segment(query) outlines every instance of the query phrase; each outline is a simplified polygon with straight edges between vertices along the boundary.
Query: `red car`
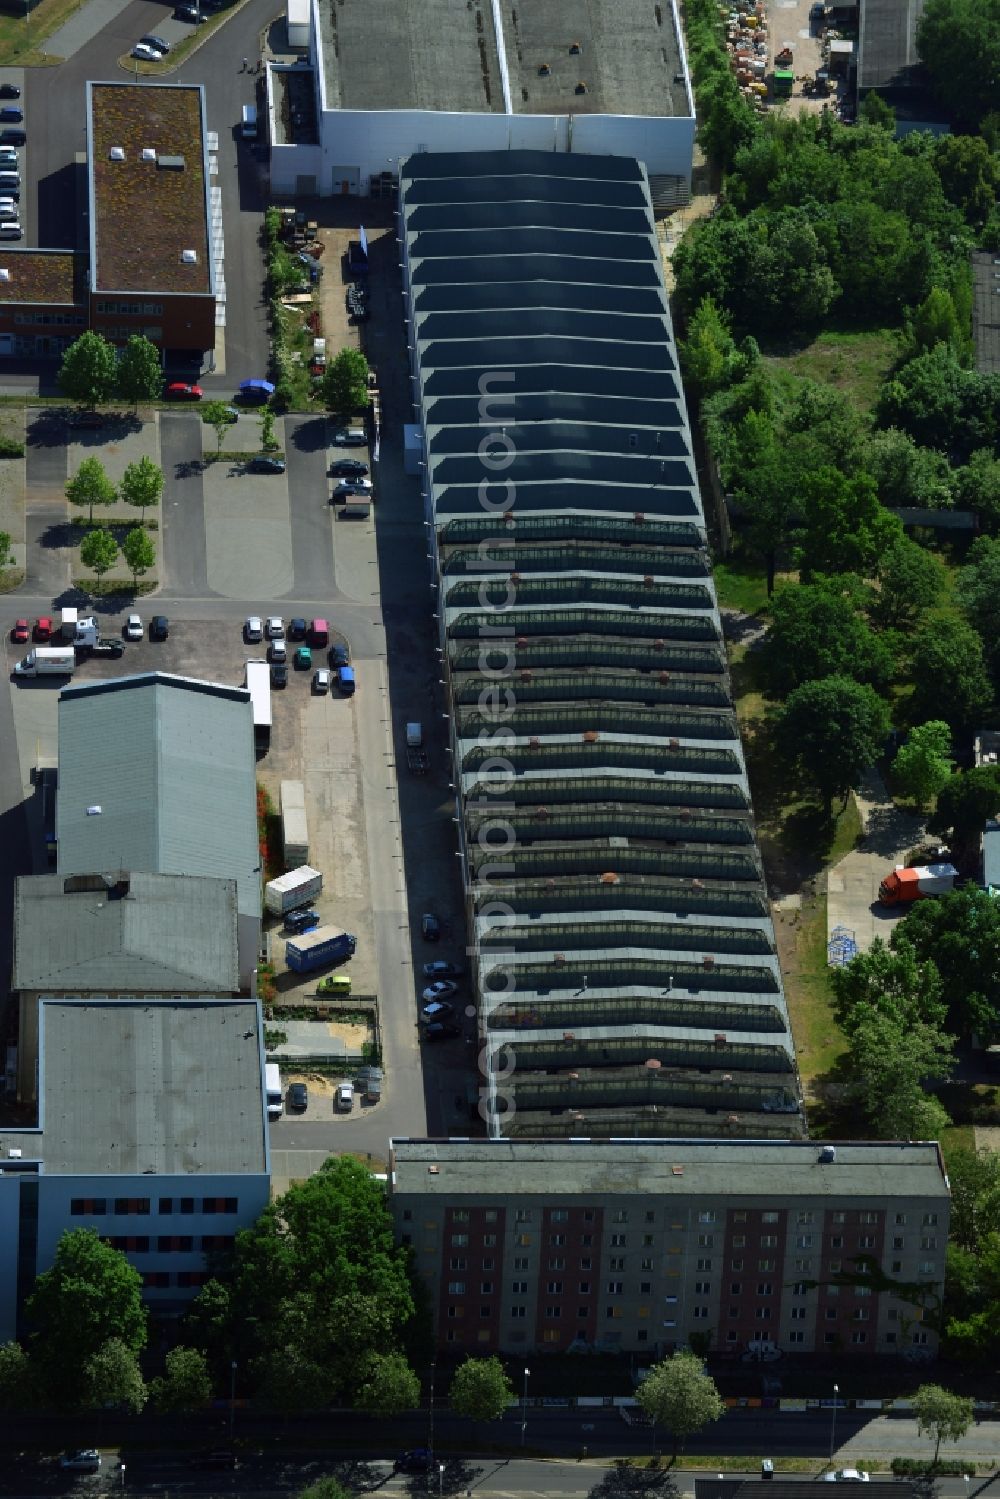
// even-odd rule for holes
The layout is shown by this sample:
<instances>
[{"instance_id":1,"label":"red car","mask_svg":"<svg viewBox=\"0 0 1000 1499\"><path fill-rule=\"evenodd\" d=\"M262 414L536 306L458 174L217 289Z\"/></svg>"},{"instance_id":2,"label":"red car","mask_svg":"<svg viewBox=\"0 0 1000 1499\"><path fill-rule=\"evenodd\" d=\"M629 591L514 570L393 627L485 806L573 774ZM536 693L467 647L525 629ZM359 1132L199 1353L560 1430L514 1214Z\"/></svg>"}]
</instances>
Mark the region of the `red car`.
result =
<instances>
[{"instance_id":1,"label":"red car","mask_svg":"<svg viewBox=\"0 0 1000 1499\"><path fill-rule=\"evenodd\" d=\"M46 617L40 617L36 622L34 628L34 637L36 641L44 642L50 640L52 633L52 622L50 618Z\"/></svg>"},{"instance_id":2,"label":"red car","mask_svg":"<svg viewBox=\"0 0 1000 1499\"><path fill-rule=\"evenodd\" d=\"M203 391L200 385L175 382L167 385L165 394L168 399L197 401L203 399Z\"/></svg>"},{"instance_id":3,"label":"red car","mask_svg":"<svg viewBox=\"0 0 1000 1499\"><path fill-rule=\"evenodd\" d=\"M16 643L24 643L28 642L30 634L30 629L28 620L24 618L19 618L15 622L12 632L12 640Z\"/></svg>"}]
</instances>

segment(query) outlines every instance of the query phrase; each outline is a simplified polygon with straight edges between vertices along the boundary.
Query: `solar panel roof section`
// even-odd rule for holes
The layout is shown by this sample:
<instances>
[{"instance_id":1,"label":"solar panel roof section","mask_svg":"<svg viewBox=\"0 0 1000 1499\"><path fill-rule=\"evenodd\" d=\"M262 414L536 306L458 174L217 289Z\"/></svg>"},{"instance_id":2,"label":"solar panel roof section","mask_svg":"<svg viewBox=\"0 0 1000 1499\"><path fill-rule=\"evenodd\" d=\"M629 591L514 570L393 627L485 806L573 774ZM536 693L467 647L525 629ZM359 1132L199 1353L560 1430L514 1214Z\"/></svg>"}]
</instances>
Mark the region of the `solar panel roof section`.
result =
<instances>
[{"instance_id":1,"label":"solar panel roof section","mask_svg":"<svg viewBox=\"0 0 1000 1499\"><path fill-rule=\"evenodd\" d=\"M793 1054L728 680L689 429L648 191L641 166L623 159L517 152L446 156L420 152L401 168L401 215L415 377L418 382L439 580L442 641L454 703L453 729L473 913L478 913L480 1005L493 1052L505 1045L516 1063L505 1098L525 1103L520 1124L506 1122L497 1099L493 1131L519 1133L544 1098L547 1129L560 1130L557 1067L579 1068L571 1107L587 1106L588 1133L620 1132L623 1110L643 1133L654 1133L658 1091L635 1083L650 1056L693 1084L671 1092L670 1115L700 1133L730 1070L738 1074L741 1132L766 1136L802 1133ZM493 899L513 911L509 958L484 918ZM512 843L499 858L485 837L499 804ZM646 913L644 929L617 939L608 926L628 911ZM752 1049L784 1057L781 1106L775 1105L775 1078ZM507 648L506 705L499 715L488 699ZM557 928L557 947L537 938L533 925L543 911ZM498 773L495 730L506 734ZM576 1132L567 1104L564 1132ZM685 941L685 922L701 932Z\"/></svg>"}]
</instances>

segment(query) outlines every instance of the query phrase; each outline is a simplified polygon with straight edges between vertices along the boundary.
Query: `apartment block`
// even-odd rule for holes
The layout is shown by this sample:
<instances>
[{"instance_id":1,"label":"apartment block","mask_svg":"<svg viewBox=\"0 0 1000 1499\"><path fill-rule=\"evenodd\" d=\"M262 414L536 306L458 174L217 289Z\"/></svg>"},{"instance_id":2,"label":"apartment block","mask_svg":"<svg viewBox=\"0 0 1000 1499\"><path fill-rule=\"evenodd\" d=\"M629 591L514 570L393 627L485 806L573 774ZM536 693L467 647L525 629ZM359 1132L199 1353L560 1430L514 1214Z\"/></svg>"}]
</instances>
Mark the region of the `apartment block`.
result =
<instances>
[{"instance_id":1,"label":"apartment block","mask_svg":"<svg viewBox=\"0 0 1000 1499\"><path fill-rule=\"evenodd\" d=\"M949 1218L949 1186L937 1144L884 1142L829 1145L805 1141L661 1140L478 1141L397 1139L392 1142L391 1199L397 1233L413 1249L434 1310L439 1346L472 1352L641 1351L660 1357L702 1336L714 1352L753 1357L777 1349L786 1354L892 1354L914 1349L928 1359L936 1352L936 1335L925 1319L941 1299Z\"/></svg>"}]
</instances>

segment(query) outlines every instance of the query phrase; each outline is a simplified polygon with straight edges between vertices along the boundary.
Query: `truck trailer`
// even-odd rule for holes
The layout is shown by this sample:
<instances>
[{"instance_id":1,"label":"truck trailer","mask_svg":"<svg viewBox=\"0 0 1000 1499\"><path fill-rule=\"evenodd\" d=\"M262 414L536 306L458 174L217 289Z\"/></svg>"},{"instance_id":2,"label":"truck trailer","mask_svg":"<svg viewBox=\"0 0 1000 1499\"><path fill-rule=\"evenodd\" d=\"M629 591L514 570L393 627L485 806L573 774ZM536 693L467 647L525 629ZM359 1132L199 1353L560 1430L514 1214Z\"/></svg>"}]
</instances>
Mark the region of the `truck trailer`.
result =
<instances>
[{"instance_id":1,"label":"truck trailer","mask_svg":"<svg viewBox=\"0 0 1000 1499\"><path fill-rule=\"evenodd\" d=\"M37 647L28 652L22 661L15 664L14 671L15 676L34 677L48 675L72 676L76 666L76 654L73 645L63 647Z\"/></svg>"},{"instance_id":2,"label":"truck trailer","mask_svg":"<svg viewBox=\"0 0 1000 1499\"><path fill-rule=\"evenodd\" d=\"M269 881L265 886L264 900L266 909L276 915L283 915L287 912L308 904L321 892L323 885L323 874L307 865L303 865Z\"/></svg>"},{"instance_id":3,"label":"truck trailer","mask_svg":"<svg viewBox=\"0 0 1000 1499\"><path fill-rule=\"evenodd\" d=\"M897 866L894 871L883 879L879 887L879 901L886 905L897 905L920 899L940 896L952 890L959 873L953 865L946 863L937 863L932 865L908 867Z\"/></svg>"},{"instance_id":4,"label":"truck trailer","mask_svg":"<svg viewBox=\"0 0 1000 1499\"><path fill-rule=\"evenodd\" d=\"M265 1088L268 1119L273 1121L281 1117L283 1110L283 1096L279 1065L275 1063L265 1063Z\"/></svg>"},{"instance_id":5,"label":"truck trailer","mask_svg":"<svg viewBox=\"0 0 1000 1499\"><path fill-rule=\"evenodd\" d=\"M306 865L309 857L309 842L305 803L304 786L302 782L289 780L280 782L280 807L282 827L283 856L286 869L293 869Z\"/></svg>"},{"instance_id":6,"label":"truck trailer","mask_svg":"<svg viewBox=\"0 0 1000 1499\"><path fill-rule=\"evenodd\" d=\"M285 959L287 967L294 972L307 973L352 957L356 949L356 936L333 926L321 926L296 938L288 940L285 945Z\"/></svg>"},{"instance_id":7,"label":"truck trailer","mask_svg":"<svg viewBox=\"0 0 1000 1499\"><path fill-rule=\"evenodd\" d=\"M245 666L245 684L251 696L255 742L259 750L265 751L270 741L272 723L272 714L270 676L270 666L266 660L249 660Z\"/></svg>"}]
</instances>

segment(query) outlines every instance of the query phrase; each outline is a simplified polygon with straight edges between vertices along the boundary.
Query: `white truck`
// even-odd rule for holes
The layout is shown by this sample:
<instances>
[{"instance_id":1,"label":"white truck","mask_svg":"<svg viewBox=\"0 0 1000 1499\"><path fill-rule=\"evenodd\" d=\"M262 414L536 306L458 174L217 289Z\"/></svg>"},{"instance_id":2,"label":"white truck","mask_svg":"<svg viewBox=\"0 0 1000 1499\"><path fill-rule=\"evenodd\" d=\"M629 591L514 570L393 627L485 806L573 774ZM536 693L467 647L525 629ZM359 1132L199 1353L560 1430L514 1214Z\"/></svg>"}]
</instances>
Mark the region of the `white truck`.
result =
<instances>
[{"instance_id":1,"label":"white truck","mask_svg":"<svg viewBox=\"0 0 1000 1499\"><path fill-rule=\"evenodd\" d=\"M276 915L282 915L299 907L307 905L321 892L323 884L323 873L304 865L270 881L265 885L264 900L266 910Z\"/></svg>"},{"instance_id":2,"label":"white truck","mask_svg":"<svg viewBox=\"0 0 1000 1499\"><path fill-rule=\"evenodd\" d=\"M305 866L309 857L309 842L305 803L304 787L302 781L281 781L280 786L280 804L284 862L287 869Z\"/></svg>"},{"instance_id":3,"label":"white truck","mask_svg":"<svg viewBox=\"0 0 1000 1499\"><path fill-rule=\"evenodd\" d=\"M79 647L92 647L96 645L100 637L100 628L98 619L94 615L77 620L74 640L75 645Z\"/></svg>"},{"instance_id":4,"label":"white truck","mask_svg":"<svg viewBox=\"0 0 1000 1499\"><path fill-rule=\"evenodd\" d=\"M33 677L48 675L72 676L76 666L76 655L73 646L64 647L35 647L14 668L14 676Z\"/></svg>"},{"instance_id":5,"label":"white truck","mask_svg":"<svg viewBox=\"0 0 1000 1499\"><path fill-rule=\"evenodd\" d=\"M423 746L423 734L421 722L407 722L406 727L406 745L407 763L411 772L415 774L425 774L429 764L427 753Z\"/></svg>"},{"instance_id":6,"label":"white truck","mask_svg":"<svg viewBox=\"0 0 1000 1499\"><path fill-rule=\"evenodd\" d=\"M275 1063L265 1063L265 1088L268 1119L273 1121L281 1117L283 1110L283 1093L279 1065Z\"/></svg>"}]
</instances>

